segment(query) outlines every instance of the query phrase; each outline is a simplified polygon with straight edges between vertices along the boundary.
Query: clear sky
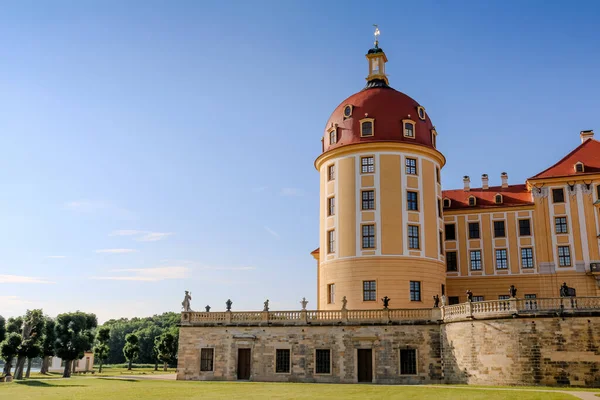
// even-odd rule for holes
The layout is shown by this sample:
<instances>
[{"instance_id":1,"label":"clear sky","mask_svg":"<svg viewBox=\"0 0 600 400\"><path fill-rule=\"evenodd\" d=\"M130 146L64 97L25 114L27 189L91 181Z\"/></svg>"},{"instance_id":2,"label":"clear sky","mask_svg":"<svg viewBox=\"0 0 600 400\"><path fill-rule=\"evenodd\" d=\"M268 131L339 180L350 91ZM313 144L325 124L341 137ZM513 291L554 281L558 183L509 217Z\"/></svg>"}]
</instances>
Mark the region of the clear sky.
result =
<instances>
[{"instance_id":1,"label":"clear sky","mask_svg":"<svg viewBox=\"0 0 600 400\"><path fill-rule=\"evenodd\" d=\"M380 24L380 45L387 53L390 84L425 106L439 133L438 146L449 160L442 174L444 189L462 187L462 175L469 175L476 186L482 173L490 174L490 184L500 184L500 172L508 171L510 183L519 183L552 164L580 143L578 131L596 128L600 136L600 39L598 2L520 1L238 1L3 1L0 18L0 314L12 316L40 306L50 315L78 309L96 313L100 320L180 310L184 289L192 292L192 309L210 304L216 312L231 297L234 310L259 310L267 297L273 309L298 309L303 295L316 307L316 265L309 253L318 246L318 174L313 167L327 119L337 104L364 87L367 68L364 54L372 45L372 23Z\"/></svg>"}]
</instances>

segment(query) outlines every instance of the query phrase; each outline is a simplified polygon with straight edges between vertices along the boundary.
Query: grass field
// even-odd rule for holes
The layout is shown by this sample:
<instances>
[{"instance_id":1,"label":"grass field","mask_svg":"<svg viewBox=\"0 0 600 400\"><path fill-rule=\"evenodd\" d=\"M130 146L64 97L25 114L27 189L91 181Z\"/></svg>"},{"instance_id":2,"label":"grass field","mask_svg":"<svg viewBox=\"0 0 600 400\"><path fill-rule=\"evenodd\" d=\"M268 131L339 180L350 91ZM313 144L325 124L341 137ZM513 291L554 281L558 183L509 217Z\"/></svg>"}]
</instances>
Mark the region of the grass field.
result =
<instances>
[{"instance_id":1,"label":"grass field","mask_svg":"<svg viewBox=\"0 0 600 400\"><path fill-rule=\"evenodd\" d=\"M135 368L130 371L126 368L118 367L103 367L103 370L101 374L98 372L98 368L95 369L95 374L74 375L74 377L85 377L94 376L92 377L121 376L146 375L163 375L177 372L175 368L170 368L165 372L161 367L157 372L152 368ZM31 373L31 379L47 379L62 378L62 373L55 372L43 375L39 373Z\"/></svg>"},{"instance_id":2,"label":"grass field","mask_svg":"<svg viewBox=\"0 0 600 400\"><path fill-rule=\"evenodd\" d=\"M0 384L0 399L39 400L84 400L109 399L138 400L167 399L172 400L195 399L214 399L218 400L243 399L255 400L272 399L293 399L297 400L334 399L354 400L383 399L389 400L400 399L440 400L453 399L486 400L513 399L524 400L573 400L577 397L562 393L504 390L497 390L439 387L357 385L303 384L281 383L221 382L187 382L152 380L134 380L82 377L75 377L70 379L29 380L4 384Z\"/></svg>"}]
</instances>

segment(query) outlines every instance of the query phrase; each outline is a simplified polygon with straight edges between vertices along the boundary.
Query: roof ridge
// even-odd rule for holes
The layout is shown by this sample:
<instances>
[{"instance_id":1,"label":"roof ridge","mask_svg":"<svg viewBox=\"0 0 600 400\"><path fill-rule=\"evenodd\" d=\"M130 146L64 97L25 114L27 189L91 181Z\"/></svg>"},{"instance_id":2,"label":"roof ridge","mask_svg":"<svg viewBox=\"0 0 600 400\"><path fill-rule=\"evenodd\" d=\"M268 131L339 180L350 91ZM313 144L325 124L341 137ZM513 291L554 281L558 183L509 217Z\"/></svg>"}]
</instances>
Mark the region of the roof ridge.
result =
<instances>
[{"instance_id":1,"label":"roof ridge","mask_svg":"<svg viewBox=\"0 0 600 400\"><path fill-rule=\"evenodd\" d=\"M583 148L589 143L595 142L599 144L600 144L600 141L591 138L586 140L579 145L574 149L562 158L560 160L544 170L529 178L526 180L538 179L539 176L545 173L563 162L570 157Z\"/></svg>"}]
</instances>

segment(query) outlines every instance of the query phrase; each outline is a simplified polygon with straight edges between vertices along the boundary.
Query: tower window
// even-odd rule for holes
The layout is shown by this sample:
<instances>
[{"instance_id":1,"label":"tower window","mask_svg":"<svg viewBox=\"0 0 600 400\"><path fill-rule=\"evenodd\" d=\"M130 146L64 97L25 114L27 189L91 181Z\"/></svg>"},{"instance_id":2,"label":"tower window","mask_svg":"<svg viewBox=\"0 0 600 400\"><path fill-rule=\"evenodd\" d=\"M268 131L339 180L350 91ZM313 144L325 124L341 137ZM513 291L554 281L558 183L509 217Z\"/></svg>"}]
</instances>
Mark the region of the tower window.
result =
<instances>
[{"instance_id":1,"label":"tower window","mask_svg":"<svg viewBox=\"0 0 600 400\"><path fill-rule=\"evenodd\" d=\"M335 252L335 230L330 230L328 231L328 235L327 252L330 253L330 254Z\"/></svg>"},{"instance_id":2,"label":"tower window","mask_svg":"<svg viewBox=\"0 0 600 400\"><path fill-rule=\"evenodd\" d=\"M481 251L479 250L474 250L470 251L470 256L471 270L474 271L479 271L482 269L481 256Z\"/></svg>"},{"instance_id":3,"label":"tower window","mask_svg":"<svg viewBox=\"0 0 600 400\"><path fill-rule=\"evenodd\" d=\"M437 137L437 133L433 128L431 131L431 139L432 145L435 149L436 147Z\"/></svg>"},{"instance_id":4,"label":"tower window","mask_svg":"<svg viewBox=\"0 0 600 400\"><path fill-rule=\"evenodd\" d=\"M329 137L330 145L337 143L337 128L335 128L330 131L329 132Z\"/></svg>"},{"instance_id":5,"label":"tower window","mask_svg":"<svg viewBox=\"0 0 600 400\"><path fill-rule=\"evenodd\" d=\"M412 122L403 122L404 133L404 137L411 138L415 138L415 123L411 121Z\"/></svg>"},{"instance_id":6,"label":"tower window","mask_svg":"<svg viewBox=\"0 0 600 400\"><path fill-rule=\"evenodd\" d=\"M469 239L479 239L480 237L480 230L479 223L477 222L472 222L474 223L469 223Z\"/></svg>"},{"instance_id":7,"label":"tower window","mask_svg":"<svg viewBox=\"0 0 600 400\"><path fill-rule=\"evenodd\" d=\"M361 173L373 173L374 171L374 159L373 155L368 157L361 157Z\"/></svg>"},{"instance_id":8,"label":"tower window","mask_svg":"<svg viewBox=\"0 0 600 400\"><path fill-rule=\"evenodd\" d=\"M276 349L276 373L290 373L290 349Z\"/></svg>"},{"instance_id":9,"label":"tower window","mask_svg":"<svg viewBox=\"0 0 600 400\"><path fill-rule=\"evenodd\" d=\"M557 189L552 189L553 204L554 203L565 203L564 190L563 188L559 188Z\"/></svg>"},{"instance_id":10,"label":"tower window","mask_svg":"<svg viewBox=\"0 0 600 400\"><path fill-rule=\"evenodd\" d=\"M412 225L408 225L408 248L411 249L417 249L417 251L420 247L419 232L419 226Z\"/></svg>"},{"instance_id":11,"label":"tower window","mask_svg":"<svg viewBox=\"0 0 600 400\"><path fill-rule=\"evenodd\" d=\"M443 238L443 232L441 231L439 231L439 251L440 255L443 255L444 253L444 248L443 243L444 245Z\"/></svg>"},{"instance_id":12,"label":"tower window","mask_svg":"<svg viewBox=\"0 0 600 400\"><path fill-rule=\"evenodd\" d=\"M363 301L376 301L376 281L363 281Z\"/></svg>"},{"instance_id":13,"label":"tower window","mask_svg":"<svg viewBox=\"0 0 600 400\"><path fill-rule=\"evenodd\" d=\"M416 192L411 191L407 191L407 206L408 210L413 211L418 211L418 193Z\"/></svg>"},{"instance_id":14,"label":"tower window","mask_svg":"<svg viewBox=\"0 0 600 400\"><path fill-rule=\"evenodd\" d=\"M409 175L417 175L417 170L416 159L410 158L406 158L405 162L406 170L406 174Z\"/></svg>"},{"instance_id":15,"label":"tower window","mask_svg":"<svg viewBox=\"0 0 600 400\"><path fill-rule=\"evenodd\" d=\"M508 269L507 258L507 250L505 249L497 249L496 252L496 268L499 269Z\"/></svg>"},{"instance_id":16,"label":"tower window","mask_svg":"<svg viewBox=\"0 0 600 400\"><path fill-rule=\"evenodd\" d=\"M555 226L556 234L563 234L568 233L567 221L567 217L556 217L555 220Z\"/></svg>"},{"instance_id":17,"label":"tower window","mask_svg":"<svg viewBox=\"0 0 600 400\"><path fill-rule=\"evenodd\" d=\"M375 226L373 225L363 225L362 228L362 248L365 249L375 248Z\"/></svg>"},{"instance_id":18,"label":"tower window","mask_svg":"<svg viewBox=\"0 0 600 400\"><path fill-rule=\"evenodd\" d=\"M447 241L452 240L456 240L456 225L454 224L445 224L445 240Z\"/></svg>"},{"instance_id":19,"label":"tower window","mask_svg":"<svg viewBox=\"0 0 600 400\"><path fill-rule=\"evenodd\" d=\"M476 204L476 198L474 196L470 196L468 200L469 206L475 206Z\"/></svg>"},{"instance_id":20,"label":"tower window","mask_svg":"<svg viewBox=\"0 0 600 400\"><path fill-rule=\"evenodd\" d=\"M410 301L421 301L421 282L419 281L410 281Z\"/></svg>"},{"instance_id":21,"label":"tower window","mask_svg":"<svg viewBox=\"0 0 600 400\"><path fill-rule=\"evenodd\" d=\"M438 199L437 201L438 211L438 217L441 218L442 218L442 200Z\"/></svg>"},{"instance_id":22,"label":"tower window","mask_svg":"<svg viewBox=\"0 0 600 400\"><path fill-rule=\"evenodd\" d=\"M352 106L350 105L346 105L344 108L343 113L344 119L349 118L352 116Z\"/></svg>"},{"instance_id":23,"label":"tower window","mask_svg":"<svg viewBox=\"0 0 600 400\"><path fill-rule=\"evenodd\" d=\"M334 180L335 178L335 165L333 164L328 166L328 181Z\"/></svg>"},{"instance_id":24,"label":"tower window","mask_svg":"<svg viewBox=\"0 0 600 400\"><path fill-rule=\"evenodd\" d=\"M437 183L441 183L440 175L440 171L439 167L436 167L436 179Z\"/></svg>"},{"instance_id":25,"label":"tower window","mask_svg":"<svg viewBox=\"0 0 600 400\"><path fill-rule=\"evenodd\" d=\"M503 196L501 194L497 194L495 197L495 203L498 204L502 204L503 200Z\"/></svg>"},{"instance_id":26,"label":"tower window","mask_svg":"<svg viewBox=\"0 0 600 400\"><path fill-rule=\"evenodd\" d=\"M578 173L583 173L584 171L584 165L580 162L579 162L575 164L575 171Z\"/></svg>"},{"instance_id":27,"label":"tower window","mask_svg":"<svg viewBox=\"0 0 600 400\"><path fill-rule=\"evenodd\" d=\"M559 265L560 267L564 267L571 266L570 246L560 246L558 247Z\"/></svg>"},{"instance_id":28,"label":"tower window","mask_svg":"<svg viewBox=\"0 0 600 400\"><path fill-rule=\"evenodd\" d=\"M362 210L373 210L375 209L374 196L374 190L364 190L366 191L362 191Z\"/></svg>"},{"instance_id":29,"label":"tower window","mask_svg":"<svg viewBox=\"0 0 600 400\"><path fill-rule=\"evenodd\" d=\"M447 272L456 272L457 270L457 253L454 251L450 251L446 253L446 260Z\"/></svg>"},{"instance_id":30,"label":"tower window","mask_svg":"<svg viewBox=\"0 0 600 400\"><path fill-rule=\"evenodd\" d=\"M426 118L425 110L424 107L420 106L418 108L418 115L421 120L425 120Z\"/></svg>"},{"instance_id":31,"label":"tower window","mask_svg":"<svg viewBox=\"0 0 600 400\"><path fill-rule=\"evenodd\" d=\"M328 198L328 216L332 216L335 215L335 197L332 197Z\"/></svg>"},{"instance_id":32,"label":"tower window","mask_svg":"<svg viewBox=\"0 0 600 400\"><path fill-rule=\"evenodd\" d=\"M598 184L596 188L597 190L597 197L599 201L600 199L600 184L599 185Z\"/></svg>"},{"instance_id":33,"label":"tower window","mask_svg":"<svg viewBox=\"0 0 600 400\"><path fill-rule=\"evenodd\" d=\"M361 137L370 137L374 135L374 120L372 119L364 119L360 121L361 131Z\"/></svg>"},{"instance_id":34,"label":"tower window","mask_svg":"<svg viewBox=\"0 0 600 400\"><path fill-rule=\"evenodd\" d=\"M522 248L521 251L521 262L522 268L533 268L534 264L533 263L533 253L532 248Z\"/></svg>"},{"instance_id":35,"label":"tower window","mask_svg":"<svg viewBox=\"0 0 600 400\"><path fill-rule=\"evenodd\" d=\"M328 300L328 304L334 304L335 302L335 285L334 283L327 285Z\"/></svg>"},{"instance_id":36,"label":"tower window","mask_svg":"<svg viewBox=\"0 0 600 400\"><path fill-rule=\"evenodd\" d=\"M530 236L531 234L530 219L522 219L520 220L519 221L519 232L520 236Z\"/></svg>"},{"instance_id":37,"label":"tower window","mask_svg":"<svg viewBox=\"0 0 600 400\"><path fill-rule=\"evenodd\" d=\"M505 237L505 222L503 221L494 221L494 237Z\"/></svg>"},{"instance_id":38,"label":"tower window","mask_svg":"<svg viewBox=\"0 0 600 400\"><path fill-rule=\"evenodd\" d=\"M451 204L451 200L449 199L445 199L444 198L443 203L444 208L449 208Z\"/></svg>"}]
</instances>

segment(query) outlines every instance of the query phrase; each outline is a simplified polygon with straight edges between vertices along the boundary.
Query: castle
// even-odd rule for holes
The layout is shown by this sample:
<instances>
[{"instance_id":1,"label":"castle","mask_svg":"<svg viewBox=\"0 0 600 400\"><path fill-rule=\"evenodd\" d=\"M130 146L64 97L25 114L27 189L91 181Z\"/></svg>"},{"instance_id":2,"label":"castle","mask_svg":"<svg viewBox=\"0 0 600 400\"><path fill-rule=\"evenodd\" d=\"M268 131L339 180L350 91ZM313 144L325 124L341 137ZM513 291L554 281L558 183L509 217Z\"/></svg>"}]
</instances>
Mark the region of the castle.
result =
<instances>
[{"instance_id":1,"label":"castle","mask_svg":"<svg viewBox=\"0 0 600 400\"><path fill-rule=\"evenodd\" d=\"M180 329L178 379L325 382L521 384L600 386L600 144L589 130L580 132L581 144L554 165L519 184L509 185L507 173L502 173L500 186L490 186L488 175L482 175L480 188L471 187L470 177L464 176L464 188L442 191L441 172L446 160L436 145L438 133L424 107L405 94L391 88L385 70L387 59L377 40L366 56L369 70L365 88L341 102L327 122L323 133L321 153L315 162L320 184L320 247L311 253L317 261L317 310L306 310L306 301L298 311L264 311L240 312L183 312Z\"/></svg>"}]
</instances>

